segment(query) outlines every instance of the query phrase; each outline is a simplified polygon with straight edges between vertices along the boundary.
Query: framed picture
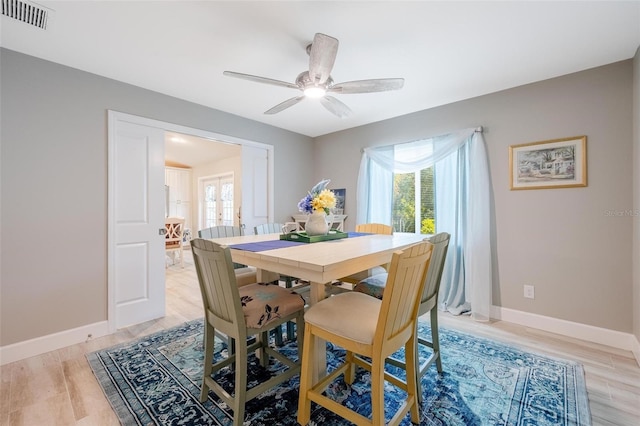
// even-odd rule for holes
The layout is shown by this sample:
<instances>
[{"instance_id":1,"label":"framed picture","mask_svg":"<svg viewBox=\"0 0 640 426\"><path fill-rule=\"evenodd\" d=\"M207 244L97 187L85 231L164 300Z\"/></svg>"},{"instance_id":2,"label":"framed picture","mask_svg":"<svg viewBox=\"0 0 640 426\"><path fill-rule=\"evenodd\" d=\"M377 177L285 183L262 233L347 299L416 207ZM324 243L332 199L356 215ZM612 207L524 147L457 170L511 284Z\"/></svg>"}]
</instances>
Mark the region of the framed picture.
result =
<instances>
[{"instance_id":1,"label":"framed picture","mask_svg":"<svg viewBox=\"0 0 640 426\"><path fill-rule=\"evenodd\" d=\"M333 192L336 198L335 214L343 214L345 206L345 196L346 190L344 189L332 189Z\"/></svg>"},{"instance_id":2,"label":"framed picture","mask_svg":"<svg viewBox=\"0 0 640 426\"><path fill-rule=\"evenodd\" d=\"M586 140L586 136L576 136L576 137L557 139L509 146L509 152L510 190L582 187L587 186Z\"/></svg>"}]
</instances>

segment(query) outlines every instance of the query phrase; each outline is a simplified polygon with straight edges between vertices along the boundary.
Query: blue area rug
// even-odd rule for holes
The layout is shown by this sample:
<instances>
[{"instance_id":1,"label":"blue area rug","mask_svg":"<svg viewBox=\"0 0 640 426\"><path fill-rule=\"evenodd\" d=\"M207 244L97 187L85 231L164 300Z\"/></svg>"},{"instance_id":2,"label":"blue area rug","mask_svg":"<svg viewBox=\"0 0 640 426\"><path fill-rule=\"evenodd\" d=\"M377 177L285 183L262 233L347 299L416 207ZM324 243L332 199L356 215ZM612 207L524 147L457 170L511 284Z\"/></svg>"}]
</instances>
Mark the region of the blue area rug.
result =
<instances>
[{"instance_id":1,"label":"blue area rug","mask_svg":"<svg viewBox=\"0 0 640 426\"><path fill-rule=\"evenodd\" d=\"M421 425L589 425L591 421L582 365L574 362L550 358L523 351L509 346L441 327L440 338L444 374L438 375L434 365L422 379L424 400L421 410ZM212 393L205 403L199 402L203 353L203 320L195 320L178 327L148 336L139 340L89 354L87 358L101 386L123 425L231 425L232 411ZM299 375L247 403L245 425L296 425ZM349 387L339 378L327 389L335 399L366 416L370 413L368 373L360 370L353 387ZM312 403L311 425L344 425L351 424ZM283 368L278 362L267 370L262 369L254 358L249 369L250 386ZM395 411L404 396L400 390L388 384L385 390L386 412ZM344 350L328 345L327 361L330 369L338 364L344 356ZM228 391L232 389L233 373L223 371L219 373ZM289 355L296 354L295 343L289 343L280 349ZM226 346L220 342L216 347L217 356L226 356ZM420 323L419 333L429 335L429 325ZM388 365L389 370L402 377L403 371ZM402 424L411 425L408 414Z\"/></svg>"}]
</instances>

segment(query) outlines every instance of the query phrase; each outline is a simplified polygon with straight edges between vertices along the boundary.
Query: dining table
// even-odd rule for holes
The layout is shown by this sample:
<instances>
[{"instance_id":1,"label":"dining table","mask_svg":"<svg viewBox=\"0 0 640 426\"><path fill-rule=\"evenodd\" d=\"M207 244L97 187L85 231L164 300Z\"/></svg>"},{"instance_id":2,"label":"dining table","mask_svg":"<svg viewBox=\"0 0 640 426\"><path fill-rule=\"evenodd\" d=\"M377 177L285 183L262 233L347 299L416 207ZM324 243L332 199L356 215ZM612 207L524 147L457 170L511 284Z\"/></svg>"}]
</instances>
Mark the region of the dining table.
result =
<instances>
[{"instance_id":1,"label":"dining table","mask_svg":"<svg viewBox=\"0 0 640 426\"><path fill-rule=\"evenodd\" d=\"M319 242L307 243L280 239L280 233L248 235L211 239L217 243L229 247L234 262L256 267L259 282L272 282L280 274L296 277L310 283L309 307L325 299L327 285L343 277L381 265L390 263L393 252L424 240L425 235L410 233L395 233L391 235L371 234L348 232L348 237ZM325 346L318 341L315 346L318 352L311 358L317 360L314 366L313 383L326 374L326 355Z\"/></svg>"}]
</instances>

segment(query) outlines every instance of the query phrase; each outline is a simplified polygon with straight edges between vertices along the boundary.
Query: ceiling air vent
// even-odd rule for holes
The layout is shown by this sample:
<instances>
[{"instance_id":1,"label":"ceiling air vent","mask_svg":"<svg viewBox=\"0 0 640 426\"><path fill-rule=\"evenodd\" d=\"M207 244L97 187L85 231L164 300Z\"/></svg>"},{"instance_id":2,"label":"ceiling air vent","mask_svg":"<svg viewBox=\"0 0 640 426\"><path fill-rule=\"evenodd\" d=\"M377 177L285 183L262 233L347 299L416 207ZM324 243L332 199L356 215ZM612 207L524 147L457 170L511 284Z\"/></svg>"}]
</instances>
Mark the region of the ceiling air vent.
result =
<instances>
[{"instance_id":1,"label":"ceiling air vent","mask_svg":"<svg viewBox=\"0 0 640 426\"><path fill-rule=\"evenodd\" d=\"M41 29L46 29L49 12L49 10L40 6L28 2L17 0L2 0L2 15L18 20Z\"/></svg>"}]
</instances>

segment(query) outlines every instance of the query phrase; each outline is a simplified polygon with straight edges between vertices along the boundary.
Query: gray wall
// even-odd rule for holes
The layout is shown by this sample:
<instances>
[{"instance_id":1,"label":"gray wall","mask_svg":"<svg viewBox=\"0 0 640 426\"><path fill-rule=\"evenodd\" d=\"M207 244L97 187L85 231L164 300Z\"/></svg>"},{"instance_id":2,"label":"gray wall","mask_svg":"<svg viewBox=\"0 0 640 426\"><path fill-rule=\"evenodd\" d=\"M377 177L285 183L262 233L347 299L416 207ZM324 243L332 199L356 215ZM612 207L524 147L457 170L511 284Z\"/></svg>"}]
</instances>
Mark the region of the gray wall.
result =
<instances>
[{"instance_id":1,"label":"gray wall","mask_svg":"<svg viewBox=\"0 0 640 426\"><path fill-rule=\"evenodd\" d=\"M315 176L331 178L333 187L346 187L347 228L354 228L357 171L362 148L413 140L467 127L483 126L489 157L495 215L494 244L496 256L494 270L493 303L498 306L625 332L632 332L632 229L634 218L611 216L607 213L632 209L632 110L633 62L629 60L456 103L317 138L315 147L316 163L320 165ZM509 191L508 145L553 139L587 134L588 170L588 188L513 191ZM535 285L535 300L522 298L524 284Z\"/></svg>"},{"instance_id":2,"label":"gray wall","mask_svg":"<svg viewBox=\"0 0 640 426\"><path fill-rule=\"evenodd\" d=\"M0 342L2 346L105 320L107 307L106 247L107 199L107 109L111 109L275 145L276 221L285 221L309 186L324 177L332 179L332 188L347 188L347 229L355 227L355 190L361 147L394 143L443 133L464 127L484 126L492 177L495 215L495 264L494 305L626 332L640 333L640 273L632 283L632 264L638 271L638 228L635 239L636 261L631 260L634 217L608 217L605 212L632 209L632 166L640 170L638 118L632 115L633 104L640 111L638 89L639 58L500 92L321 137L315 140L146 90L2 49L0 83L0 181L1 187ZM584 134L588 136L588 188L518 191L508 191L508 145ZM536 300L522 298L522 284L536 285ZM311 170L295 159L311 157L314 153L319 169ZM633 161L634 127L636 155ZM640 188L637 175L635 193Z\"/></svg>"},{"instance_id":3,"label":"gray wall","mask_svg":"<svg viewBox=\"0 0 640 426\"><path fill-rule=\"evenodd\" d=\"M640 47L639 47L634 58L633 78L634 108L633 106L634 146L634 185L633 189L634 199L634 212L640 212ZM634 237L633 256L633 262L634 266L633 273L633 314L634 334L640 343L640 217L636 216L634 219L634 226L633 233Z\"/></svg>"},{"instance_id":4,"label":"gray wall","mask_svg":"<svg viewBox=\"0 0 640 426\"><path fill-rule=\"evenodd\" d=\"M275 149L275 220L282 221L288 219L313 178L311 170L295 159L311 157L313 142L310 138L191 103L7 50L0 51L1 129L1 201L0 342L2 346L106 320L107 308L107 109L114 110L273 145Z\"/></svg>"}]
</instances>

